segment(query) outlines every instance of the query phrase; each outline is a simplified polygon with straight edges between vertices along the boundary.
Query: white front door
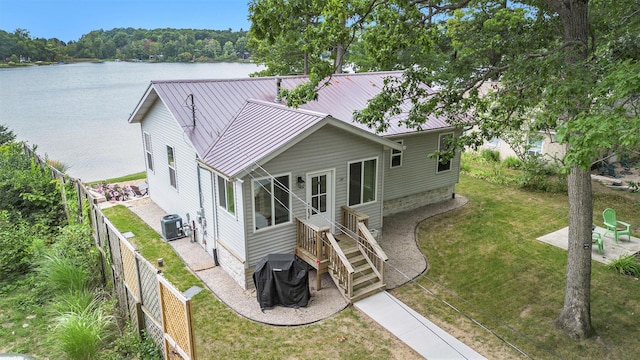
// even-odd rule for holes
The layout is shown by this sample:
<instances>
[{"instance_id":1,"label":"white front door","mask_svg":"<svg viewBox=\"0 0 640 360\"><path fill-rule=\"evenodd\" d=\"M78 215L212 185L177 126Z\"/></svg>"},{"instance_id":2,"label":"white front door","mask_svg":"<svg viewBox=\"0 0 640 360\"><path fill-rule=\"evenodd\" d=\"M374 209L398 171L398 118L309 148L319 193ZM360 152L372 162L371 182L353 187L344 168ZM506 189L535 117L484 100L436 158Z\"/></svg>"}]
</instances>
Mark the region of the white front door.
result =
<instances>
[{"instance_id":1,"label":"white front door","mask_svg":"<svg viewBox=\"0 0 640 360\"><path fill-rule=\"evenodd\" d=\"M307 219L315 225L320 227L327 226L331 228L334 220L334 202L333 179L333 170L327 170L319 172L308 173L306 177L307 201L308 206L307 211Z\"/></svg>"}]
</instances>

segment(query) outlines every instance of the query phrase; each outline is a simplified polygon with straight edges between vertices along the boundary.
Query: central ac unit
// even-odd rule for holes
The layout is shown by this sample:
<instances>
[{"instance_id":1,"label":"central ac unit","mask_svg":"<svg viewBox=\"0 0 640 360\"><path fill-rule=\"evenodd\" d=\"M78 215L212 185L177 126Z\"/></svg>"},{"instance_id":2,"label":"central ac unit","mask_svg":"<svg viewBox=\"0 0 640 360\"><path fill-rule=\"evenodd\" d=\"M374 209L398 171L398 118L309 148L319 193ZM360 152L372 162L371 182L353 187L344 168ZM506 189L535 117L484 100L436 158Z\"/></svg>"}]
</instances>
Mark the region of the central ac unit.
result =
<instances>
[{"instance_id":1,"label":"central ac unit","mask_svg":"<svg viewBox=\"0 0 640 360\"><path fill-rule=\"evenodd\" d=\"M178 239L184 237L183 226L182 218L176 214L171 214L162 217L161 224L162 236L166 241L170 241Z\"/></svg>"}]
</instances>

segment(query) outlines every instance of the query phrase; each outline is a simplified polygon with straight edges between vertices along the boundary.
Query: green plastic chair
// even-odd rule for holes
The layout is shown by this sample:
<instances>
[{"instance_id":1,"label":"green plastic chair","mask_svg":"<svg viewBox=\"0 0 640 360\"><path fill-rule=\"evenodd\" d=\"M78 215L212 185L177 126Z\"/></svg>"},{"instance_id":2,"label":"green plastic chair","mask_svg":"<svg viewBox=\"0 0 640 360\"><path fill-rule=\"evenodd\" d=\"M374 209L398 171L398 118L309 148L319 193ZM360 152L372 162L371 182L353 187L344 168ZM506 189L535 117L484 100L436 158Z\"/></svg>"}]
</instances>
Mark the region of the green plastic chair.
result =
<instances>
[{"instance_id":1,"label":"green plastic chair","mask_svg":"<svg viewBox=\"0 0 640 360\"><path fill-rule=\"evenodd\" d=\"M603 254L603 242L602 237L600 233L596 231L593 231L592 234L592 244L597 244L598 248L598 252L599 254Z\"/></svg>"},{"instance_id":2,"label":"green plastic chair","mask_svg":"<svg viewBox=\"0 0 640 360\"><path fill-rule=\"evenodd\" d=\"M604 223L607 229L604 234L605 237L607 233L613 233L616 243L618 243L619 237L621 235L627 235L630 242L630 224L622 221L617 220L615 211L610 208L606 208L603 212ZM622 227L617 227L620 225Z\"/></svg>"}]
</instances>

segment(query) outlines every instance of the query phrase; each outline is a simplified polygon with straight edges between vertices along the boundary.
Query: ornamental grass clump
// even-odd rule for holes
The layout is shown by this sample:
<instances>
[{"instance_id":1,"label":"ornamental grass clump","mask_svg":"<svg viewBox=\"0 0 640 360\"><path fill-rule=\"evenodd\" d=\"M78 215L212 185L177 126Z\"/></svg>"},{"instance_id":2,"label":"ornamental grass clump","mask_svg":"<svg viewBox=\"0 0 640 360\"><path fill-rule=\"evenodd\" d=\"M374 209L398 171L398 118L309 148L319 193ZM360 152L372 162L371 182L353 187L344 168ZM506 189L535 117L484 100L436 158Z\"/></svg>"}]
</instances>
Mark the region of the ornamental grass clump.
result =
<instances>
[{"instance_id":1,"label":"ornamental grass clump","mask_svg":"<svg viewBox=\"0 0 640 360\"><path fill-rule=\"evenodd\" d=\"M607 268L615 271L623 275L629 275L637 277L640 277L640 264L637 259L635 255L622 255L617 259L608 264L607 263Z\"/></svg>"},{"instance_id":2,"label":"ornamental grass clump","mask_svg":"<svg viewBox=\"0 0 640 360\"><path fill-rule=\"evenodd\" d=\"M76 264L72 259L56 254L46 256L39 269L40 273L45 279L46 287L55 292L73 292L86 290L90 282L91 276L87 267Z\"/></svg>"},{"instance_id":3,"label":"ornamental grass clump","mask_svg":"<svg viewBox=\"0 0 640 360\"><path fill-rule=\"evenodd\" d=\"M56 317L56 324L54 330L56 338L61 349L70 359L81 360L95 359L103 344L109 328L113 325L114 321L112 316L106 315L101 306L90 306L82 312L67 312Z\"/></svg>"}]
</instances>

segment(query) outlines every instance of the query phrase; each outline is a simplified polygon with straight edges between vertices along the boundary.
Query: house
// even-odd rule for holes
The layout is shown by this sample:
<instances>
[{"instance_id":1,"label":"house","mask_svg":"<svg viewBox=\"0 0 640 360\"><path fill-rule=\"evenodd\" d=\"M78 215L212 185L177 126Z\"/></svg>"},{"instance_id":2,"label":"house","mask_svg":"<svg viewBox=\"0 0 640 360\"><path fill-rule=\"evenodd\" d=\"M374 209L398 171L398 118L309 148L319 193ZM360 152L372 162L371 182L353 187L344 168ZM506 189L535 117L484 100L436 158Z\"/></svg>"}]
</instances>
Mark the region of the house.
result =
<instances>
[{"instance_id":1,"label":"house","mask_svg":"<svg viewBox=\"0 0 640 360\"><path fill-rule=\"evenodd\" d=\"M368 100L380 92L386 77L401 76L400 72L334 74L330 85L321 89L317 99L296 109L285 106L279 97L279 88L292 88L306 81L305 76L253 78L224 80L153 81L129 118L129 123L140 125L150 198L168 213L179 215L192 230L195 240L245 289L253 287L252 273L259 260L271 253L295 253L318 270L318 289L320 274L329 271L348 299L353 300L384 287L383 271L385 255L377 244L384 216L453 198L459 177L459 154L447 162L429 156L446 143L446 138L459 133L438 117L431 118L418 130L404 127L394 118L385 133L377 134L366 126L352 121L354 110L365 108Z\"/></svg>"},{"instance_id":2,"label":"house","mask_svg":"<svg viewBox=\"0 0 640 360\"><path fill-rule=\"evenodd\" d=\"M564 145L558 143L555 139L555 132L549 131L541 131L528 136L525 143L528 145L527 154L532 155L538 155L545 161L551 163L557 163L563 158L566 152ZM484 144L479 148L498 151L501 161L508 157L517 157L516 151L504 140L498 137L495 137L484 142Z\"/></svg>"}]
</instances>

